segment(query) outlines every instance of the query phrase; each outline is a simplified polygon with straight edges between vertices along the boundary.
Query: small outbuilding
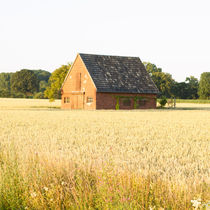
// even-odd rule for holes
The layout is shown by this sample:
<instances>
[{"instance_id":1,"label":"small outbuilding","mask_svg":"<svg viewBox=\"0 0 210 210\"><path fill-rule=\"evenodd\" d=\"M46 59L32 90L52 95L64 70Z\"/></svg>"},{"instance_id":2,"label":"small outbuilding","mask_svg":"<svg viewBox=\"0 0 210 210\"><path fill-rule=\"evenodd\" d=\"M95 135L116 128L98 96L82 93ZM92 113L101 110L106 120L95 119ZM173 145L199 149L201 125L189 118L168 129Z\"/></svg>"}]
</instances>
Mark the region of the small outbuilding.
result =
<instances>
[{"instance_id":1,"label":"small outbuilding","mask_svg":"<svg viewBox=\"0 0 210 210\"><path fill-rule=\"evenodd\" d=\"M85 109L89 110L102 109L152 109L156 108L156 98L159 91L149 75L140 59L136 57L115 56L86 54L79 53L76 58L64 81L61 90L62 96L61 109Z\"/></svg>"}]
</instances>

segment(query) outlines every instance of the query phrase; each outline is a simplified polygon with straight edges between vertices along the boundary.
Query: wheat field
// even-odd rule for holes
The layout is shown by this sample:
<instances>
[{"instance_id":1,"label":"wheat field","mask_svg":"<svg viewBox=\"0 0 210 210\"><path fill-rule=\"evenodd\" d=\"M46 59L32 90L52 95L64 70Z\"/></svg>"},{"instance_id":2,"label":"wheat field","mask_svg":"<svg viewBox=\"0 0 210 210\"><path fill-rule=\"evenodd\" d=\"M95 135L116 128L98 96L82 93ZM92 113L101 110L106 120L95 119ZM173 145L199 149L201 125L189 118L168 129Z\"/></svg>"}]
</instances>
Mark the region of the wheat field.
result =
<instances>
[{"instance_id":1,"label":"wheat field","mask_svg":"<svg viewBox=\"0 0 210 210\"><path fill-rule=\"evenodd\" d=\"M190 200L197 201L201 207L210 201L210 189L210 112L208 104L196 106L196 110L152 110L118 111L70 111L58 109L60 101L56 101L52 104L45 100L21 99L0 99L0 209L192 209L196 207Z\"/></svg>"}]
</instances>

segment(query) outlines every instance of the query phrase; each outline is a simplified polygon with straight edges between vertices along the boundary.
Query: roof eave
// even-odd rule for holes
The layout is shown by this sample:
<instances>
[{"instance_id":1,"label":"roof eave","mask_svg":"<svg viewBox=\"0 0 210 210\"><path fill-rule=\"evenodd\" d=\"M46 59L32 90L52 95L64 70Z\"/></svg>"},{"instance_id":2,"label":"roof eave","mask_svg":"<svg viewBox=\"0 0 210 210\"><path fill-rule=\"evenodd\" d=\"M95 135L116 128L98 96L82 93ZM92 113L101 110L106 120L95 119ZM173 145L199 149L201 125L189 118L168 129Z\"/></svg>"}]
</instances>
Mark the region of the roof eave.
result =
<instances>
[{"instance_id":1,"label":"roof eave","mask_svg":"<svg viewBox=\"0 0 210 210\"><path fill-rule=\"evenodd\" d=\"M121 94L119 93L132 94L155 94L155 95L159 94L159 92L145 91L140 92L139 90L139 92L135 91L122 91L108 90L102 90L98 89L97 92L100 93L117 93Z\"/></svg>"}]
</instances>

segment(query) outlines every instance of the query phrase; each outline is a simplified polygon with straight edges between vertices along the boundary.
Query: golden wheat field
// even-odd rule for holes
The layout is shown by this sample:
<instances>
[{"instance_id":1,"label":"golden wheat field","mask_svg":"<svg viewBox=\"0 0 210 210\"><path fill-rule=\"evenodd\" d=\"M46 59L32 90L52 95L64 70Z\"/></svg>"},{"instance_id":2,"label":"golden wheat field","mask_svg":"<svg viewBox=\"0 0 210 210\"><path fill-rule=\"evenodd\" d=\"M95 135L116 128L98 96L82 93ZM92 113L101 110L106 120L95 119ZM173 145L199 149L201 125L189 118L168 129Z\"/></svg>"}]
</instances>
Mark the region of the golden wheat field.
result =
<instances>
[{"instance_id":1,"label":"golden wheat field","mask_svg":"<svg viewBox=\"0 0 210 210\"><path fill-rule=\"evenodd\" d=\"M210 104L201 105L177 104L179 108L183 107L186 109L167 110L109 111L71 111L56 109L52 107L59 107L60 100L51 103L46 100L20 99L0 99L0 209L15 209L19 208L32 209L156 209L192 209L196 206L191 199L204 206L210 201ZM189 111L185 108L190 105ZM192 107L197 108L192 111Z\"/></svg>"}]
</instances>

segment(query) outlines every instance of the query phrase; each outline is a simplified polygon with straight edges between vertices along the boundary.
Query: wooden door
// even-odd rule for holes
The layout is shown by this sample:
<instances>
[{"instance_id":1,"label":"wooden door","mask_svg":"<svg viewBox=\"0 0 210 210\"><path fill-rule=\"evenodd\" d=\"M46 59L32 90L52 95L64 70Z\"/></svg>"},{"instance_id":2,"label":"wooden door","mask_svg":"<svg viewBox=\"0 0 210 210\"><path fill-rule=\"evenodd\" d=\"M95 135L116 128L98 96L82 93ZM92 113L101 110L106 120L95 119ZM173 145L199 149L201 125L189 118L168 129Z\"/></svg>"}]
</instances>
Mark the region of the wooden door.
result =
<instances>
[{"instance_id":1,"label":"wooden door","mask_svg":"<svg viewBox=\"0 0 210 210\"><path fill-rule=\"evenodd\" d=\"M71 100L71 109L76 109L76 99L75 95L72 95Z\"/></svg>"},{"instance_id":2,"label":"wooden door","mask_svg":"<svg viewBox=\"0 0 210 210\"><path fill-rule=\"evenodd\" d=\"M78 94L80 95L73 95L71 98L71 109L83 109L84 107L83 102L84 104L84 98L82 94Z\"/></svg>"},{"instance_id":3,"label":"wooden door","mask_svg":"<svg viewBox=\"0 0 210 210\"><path fill-rule=\"evenodd\" d=\"M77 105L78 109L83 109L83 95L78 95L77 98Z\"/></svg>"}]
</instances>

